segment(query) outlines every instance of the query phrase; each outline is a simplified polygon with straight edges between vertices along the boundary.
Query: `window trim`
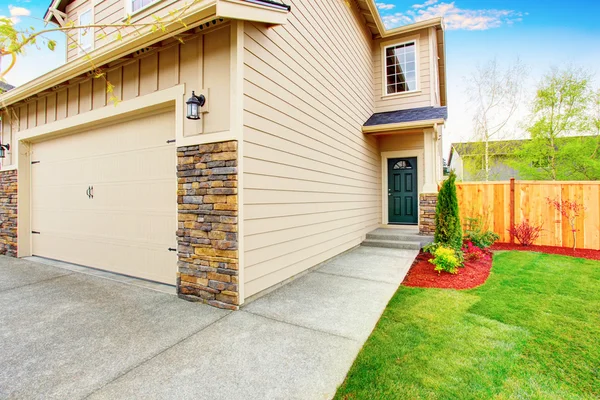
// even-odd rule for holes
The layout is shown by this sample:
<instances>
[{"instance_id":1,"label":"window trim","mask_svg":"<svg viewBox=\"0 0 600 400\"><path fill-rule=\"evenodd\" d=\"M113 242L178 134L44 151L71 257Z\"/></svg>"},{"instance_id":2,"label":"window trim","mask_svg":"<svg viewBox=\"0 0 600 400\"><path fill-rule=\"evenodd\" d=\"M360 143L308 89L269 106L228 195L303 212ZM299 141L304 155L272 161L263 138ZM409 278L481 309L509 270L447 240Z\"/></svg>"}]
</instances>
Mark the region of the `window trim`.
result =
<instances>
[{"instance_id":1,"label":"window trim","mask_svg":"<svg viewBox=\"0 0 600 400\"><path fill-rule=\"evenodd\" d=\"M380 44L381 62L381 78L382 98L397 97L409 96L418 94L421 92L420 71L420 61L419 57L420 41L420 34L403 38L400 41L396 40L383 42ZM415 72L416 88L413 90L403 92L389 93L387 91L387 76L386 53L388 48L410 43L414 43L415 47Z\"/></svg>"},{"instance_id":2,"label":"window trim","mask_svg":"<svg viewBox=\"0 0 600 400\"><path fill-rule=\"evenodd\" d=\"M95 47L95 30L92 26L89 30L88 35L91 35L92 41L91 39L91 44L89 48L82 48L81 44L82 34L81 28L78 33L78 53L79 55L83 54L87 51L92 51ZM81 25L81 16L88 12L91 14L90 23L88 24L93 25L94 23L94 10L93 6L78 13L78 25L82 26Z\"/></svg>"},{"instance_id":3,"label":"window trim","mask_svg":"<svg viewBox=\"0 0 600 400\"><path fill-rule=\"evenodd\" d=\"M148 4L134 11L132 11L132 1L134 0L124 0L125 4L124 8L125 12L124 20L126 20L128 16L132 16L136 15L153 6L160 2L160 0L153 0Z\"/></svg>"}]
</instances>

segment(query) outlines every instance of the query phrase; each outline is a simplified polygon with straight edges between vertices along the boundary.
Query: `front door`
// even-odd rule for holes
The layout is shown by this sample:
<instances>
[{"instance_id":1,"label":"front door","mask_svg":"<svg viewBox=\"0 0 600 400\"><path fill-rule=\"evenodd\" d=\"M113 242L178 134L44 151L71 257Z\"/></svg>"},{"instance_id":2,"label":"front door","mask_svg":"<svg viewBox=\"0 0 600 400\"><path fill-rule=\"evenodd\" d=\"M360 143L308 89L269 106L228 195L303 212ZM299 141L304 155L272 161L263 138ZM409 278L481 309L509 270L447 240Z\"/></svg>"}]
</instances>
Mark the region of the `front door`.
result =
<instances>
[{"instance_id":1,"label":"front door","mask_svg":"<svg viewBox=\"0 0 600 400\"><path fill-rule=\"evenodd\" d=\"M418 205L417 201L418 197L417 180L417 158L395 158L393 159L388 159L388 220L390 224L418 224Z\"/></svg>"}]
</instances>

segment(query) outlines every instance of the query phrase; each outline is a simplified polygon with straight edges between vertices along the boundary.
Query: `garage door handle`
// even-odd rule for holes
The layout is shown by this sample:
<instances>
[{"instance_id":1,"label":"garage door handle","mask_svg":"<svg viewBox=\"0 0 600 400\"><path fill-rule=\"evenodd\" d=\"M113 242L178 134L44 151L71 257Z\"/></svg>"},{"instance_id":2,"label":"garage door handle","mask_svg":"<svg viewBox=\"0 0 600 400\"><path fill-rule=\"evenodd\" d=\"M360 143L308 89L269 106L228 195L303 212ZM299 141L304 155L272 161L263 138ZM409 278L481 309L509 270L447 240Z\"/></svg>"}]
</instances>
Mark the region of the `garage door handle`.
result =
<instances>
[{"instance_id":1,"label":"garage door handle","mask_svg":"<svg viewBox=\"0 0 600 400\"><path fill-rule=\"evenodd\" d=\"M168 248L168 251L174 252L178 250L175 248Z\"/></svg>"},{"instance_id":2,"label":"garage door handle","mask_svg":"<svg viewBox=\"0 0 600 400\"><path fill-rule=\"evenodd\" d=\"M93 186L89 186L86 192L86 196L87 195L89 199L93 199Z\"/></svg>"}]
</instances>

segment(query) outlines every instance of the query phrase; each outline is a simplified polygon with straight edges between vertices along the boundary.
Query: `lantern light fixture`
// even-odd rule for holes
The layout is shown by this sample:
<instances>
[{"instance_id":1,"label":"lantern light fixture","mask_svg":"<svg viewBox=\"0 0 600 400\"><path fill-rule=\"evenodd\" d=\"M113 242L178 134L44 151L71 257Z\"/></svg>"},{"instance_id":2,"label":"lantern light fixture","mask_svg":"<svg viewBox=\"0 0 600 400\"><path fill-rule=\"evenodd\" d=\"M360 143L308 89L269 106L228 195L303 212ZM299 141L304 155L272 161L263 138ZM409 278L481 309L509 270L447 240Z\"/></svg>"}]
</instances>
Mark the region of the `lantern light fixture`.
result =
<instances>
[{"instance_id":1,"label":"lantern light fixture","mask_svg":"<svg viewBox=\"0 0 600 400\"><path fill-rule=\"evenodd\" d=\"M196 96L193 90L191 97L186 101L187 107L187 119L194 120L200 120L200 108L205 105L206 99L204 95L200 94L200 96Z\"/></svg>"},{"instance_id":2,"label":"lantern light fixture","mask_svg":"<svg viewBox=\"0 0 600 400\"><path fill-rule=\"evenodd\" d=\"M6 154L5 155L5 151L9 151L10 149L10 144L0 144L0 158L5 158Z\"/></svg>"}]
</instances>

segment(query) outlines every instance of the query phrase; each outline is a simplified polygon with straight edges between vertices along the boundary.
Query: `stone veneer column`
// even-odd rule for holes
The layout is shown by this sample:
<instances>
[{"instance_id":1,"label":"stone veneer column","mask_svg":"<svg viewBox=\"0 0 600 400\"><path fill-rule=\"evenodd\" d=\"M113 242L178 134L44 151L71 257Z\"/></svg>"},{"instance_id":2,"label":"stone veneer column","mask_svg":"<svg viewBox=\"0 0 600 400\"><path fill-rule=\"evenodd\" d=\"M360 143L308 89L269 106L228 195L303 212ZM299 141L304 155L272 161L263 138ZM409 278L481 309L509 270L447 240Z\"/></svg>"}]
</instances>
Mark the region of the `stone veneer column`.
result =
<instances>
[{"instance_id":1,"label":"stone veneer column","mask_svg":"<svg viewBox=\"0 0 600 400\"><path fill-rule=\"evenodd\" d=\"M178 148L178 165L177 169L178 183L178 267L177 290L179 297L193 301L200 301L216 307L228 309L237 309L239 305L238 242L238 195L237 140L219 143L182 147Z\"/></svg>"},{"instance_id":2,"label":"stone veneer column","mask_svg":"<svg viewBox=\"0 0 600 400\"><path fill-rule=\"evenodd\" d=\"M419 216L419 233L423 235L434 235L435 231L435 217L437 201L437 193L421 193L419 196L419 203L420 207Z\"/></svg>"},{"instance_id":3,"label":"stone veneer column","mask_svg":"<svg viewBox=\"0 0 600 400\"><path fill-rule=\"evenodd\" d=\"M0 171L0 254L15 257L17 256L17 192L18 188L17 179L17 170Z\"/></svg>"}]
</instances>

